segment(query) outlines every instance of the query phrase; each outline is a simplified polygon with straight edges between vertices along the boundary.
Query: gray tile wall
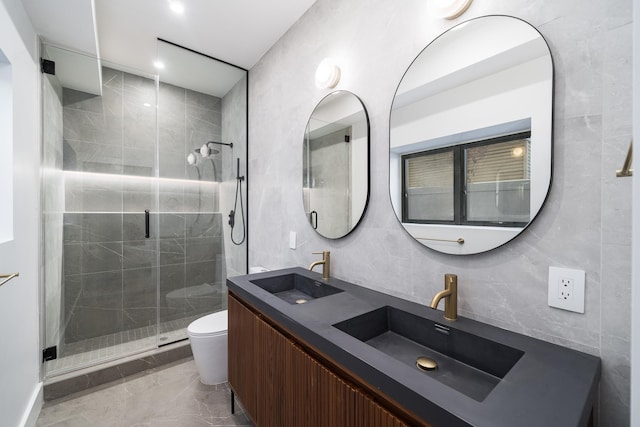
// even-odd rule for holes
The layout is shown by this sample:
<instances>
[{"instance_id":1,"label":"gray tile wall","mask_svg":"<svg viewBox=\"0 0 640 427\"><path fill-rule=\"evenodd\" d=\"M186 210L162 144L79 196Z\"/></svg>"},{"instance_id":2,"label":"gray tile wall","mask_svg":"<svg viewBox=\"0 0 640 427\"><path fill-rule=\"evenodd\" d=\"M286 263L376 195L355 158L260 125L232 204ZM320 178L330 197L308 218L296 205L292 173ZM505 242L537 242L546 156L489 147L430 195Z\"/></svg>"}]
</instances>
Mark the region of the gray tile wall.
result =
<instances>
[{"instance_id":1,"label":"gray tile wall","mask_svg":"<svg viewBox=\"0 0 640 427\"><path fill-rule=\"evenodd\" d=\"M319 0L252 69L250 83L250 183L251 264L275 268L307 265L316 258L311 251L332 250L332 274L358 284L426 304L442 286L444 273L458 273L461 315L600 356L603 362L600 405L600 426L627 426L629 422L629 345L631 257L631 180L614 178L625 156L631 136L631 0L555 1L505 0L475 1L465 15L451 22L430 16L427 1L407 0L401 3L376 0ZM542 33L550 45L555 65L554 178L548 201L536 221L513 242L486 254L460 257L438 254L413 241L402 229L393 212L388 191L389 170L388 165L389 114L395 90L407 67L426 45L445 30L464 20L488 14L508 14L528 21ZM371 120L371 187L369 207L361 225L345 239L331 241L318 236L309 226L302 205L302 142L306 123L317 102L330 91L314 87L315 67L326 57L332 57L342 66L342 78L337 88L352 91L363 100ZM549 265L585 269L587 276L585 314L576 314L547 306L547 278ZM297 231L298 249L289 250L289 231Z\"/></svg>"},{"instance_id":2,"label":"gray tile wall","mask_svg":"<svg viewBox=\"0 0 640 427\"><path fill-rule=\"evenodd\" d=\"M221 99L161 82L157 101L154 80L103 67L103 95L97 96L65 88L63 94L64 116L64 170L153 177L156 152L156 114L154 105L158 104L158 126L159 176L163 178L187 179L202 182L161 181L159 211L175 212L218 211L218 187L208 183L222 180L222 154L204 160L200 158L196 166L188 166L186 159L188 154L210 140L219 141L221 137ZM66 183L66 210L73 211L139 212L155 207L154 182L125 179L76 176Z\"/></svg>"},{"instance_id":3,"label":"gray tile wall","mask_svg":"<svg viewBox=\"0 0 640 427\"><path fill-rule=\"evenodd\" d=\"M161 82L157 101L155 83L150 79L103 67L103 95L98 97L66 88L63 93L64 117L64 170L79 172L94 172L100 174L67 174L64 187L64 312L66 329L65 342L72 342L156 323L156 306L160 305L160 322L217 310L223 305L225 270L221 215L218 211L219 181L223 180L221 155L204 160L200 158L196 166L188 166L186 159L188 154L208 141L221 139L221 99ZM159 177L174 179L148 180L135 177L153 177L156 154L156 103L158 108ZM162 212L151 217L151 236L158 236L158 240L144 238L144 209ZM159 296L156 287L156 266L160 272ZM154 195L158 184L159 198Z\"/></svg>"},{"instance_id":4,"label":"gray tile wall","mask_svg":"<svg viewBox=\"0 0 640 427\"><path fill-rule=\"evenodd\" d=\"M221 233L222 216L218 213L204 213L160 214L158 220L161 225L158 241L160 278L158 295L156 274L158 262L156 239L144 239L144 213L96 213L64 213L64 307L66 323L65 343L69 343L99 336L156 324L156 308L159 300L160 322L219 310L224 304L225 285L224 252ZM152 235L157 235L154 225L151 230ZM151 224L157 224L153 214Z\"/></svg>"},{"instance_id":5,"label":"gray tile wall","mask_svg":"<svg viewBox=\"0 0 640 427\"><path fill-rule=\"evenodd\" d=\"M247 77L245 76L222 98L222 135L223 141L234 142L233 150L222 150L222 159L224 167L223 178L220 188L220 211L225 215L224 228L224 242L227 257L226 264L228 276L247 274L247 238L241 246L233 244L230 237L227 215L234 206L236 191L237 158L240 158L240 176L248 176L246 161L247 149ZM238 212L236 216L236 226L233 231L234 241L239 242L242 238L242 221L239 207L241 200L244 207L245 217L245 232L248 232L247 195L247 178L242 183L242 198L238 197L238 204L235 208Z\"/></svg>"}]
</instances>

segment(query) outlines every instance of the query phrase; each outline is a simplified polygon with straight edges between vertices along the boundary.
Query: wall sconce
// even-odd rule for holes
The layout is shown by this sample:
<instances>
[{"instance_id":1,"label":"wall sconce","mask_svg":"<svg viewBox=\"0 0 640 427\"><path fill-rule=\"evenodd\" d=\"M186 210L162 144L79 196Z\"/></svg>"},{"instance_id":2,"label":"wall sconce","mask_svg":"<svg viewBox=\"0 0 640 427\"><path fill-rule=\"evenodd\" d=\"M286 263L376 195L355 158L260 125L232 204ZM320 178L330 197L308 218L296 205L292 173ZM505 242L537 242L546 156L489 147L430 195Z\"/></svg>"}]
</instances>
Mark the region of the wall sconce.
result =
<instances>
[{"instance_id":1,"label":"wall sconce","mask_svg":"<svg viewBox=\"0 0 640 427\"><path fill-rule=\"evenodd\" d=\"M437 17L445 19L454 19L462 15L468 8L473 0L430 0L432 9Z\"/></svg>"},{"instance_id":2,"label":"wall sconce","mask_svg":"<svg viewBox=\"0 0 640 427\"><path fill-rule=\"evenodd\" d=\"M319 65L316 71L315 78L315 83L317 87L321 89L330 88L334 88L338 83L340 79L341 73L340 68L336 65L334 61L329 58L325 58Z\"/></svg>"}]
</instances>

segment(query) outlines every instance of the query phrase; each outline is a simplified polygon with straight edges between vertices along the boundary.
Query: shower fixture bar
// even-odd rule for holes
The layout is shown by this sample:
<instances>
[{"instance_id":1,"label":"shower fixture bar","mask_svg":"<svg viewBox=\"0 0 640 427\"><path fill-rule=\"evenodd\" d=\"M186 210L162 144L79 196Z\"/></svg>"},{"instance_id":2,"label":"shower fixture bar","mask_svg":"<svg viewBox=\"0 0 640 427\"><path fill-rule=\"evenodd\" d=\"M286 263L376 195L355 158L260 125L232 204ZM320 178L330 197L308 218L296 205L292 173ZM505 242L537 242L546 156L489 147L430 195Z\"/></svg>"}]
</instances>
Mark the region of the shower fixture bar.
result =
<instances>
[{"instance_id":1,"label":"shower fixture bar","mask_svg":"<svg viewBox=\"0 0 640 427\"><path fill-rule=\"evenodd\" d=\"M197 154L198 153L202 154L202 150L206 147L207 149L212 145L221 145L228 146L233 149L233 143L227 143L215 141L207 141L201 148L197 148L194 150ZM217 154L217 150L215 150L215 154ZM211 151L213 150L208 150Z\"/></svg>"},{"instance_id":2,"label":"shower fixture bar","mask_svg":"<svg viewBox=\"0 0 640 427\"><path fill-rule=\"evenodd\" d=\"M631 169L633 153L633 141L631 141L630 144L622 169L616 171L616 176L619 177L625 177L632 176L633 174L633 169Z\"/></svg>"},{"instance_id":3,"label":"shower fixture bar","mask_svg":"<svg viewBox=\"0 0 640 427\"><path fill-rule=\"evenodd\" d=\"M233 143L228 143L213 141L207 141L207 145L212 144L216 145L220 145L229 146L231 148L233 148Z\"/></svg>"}]
</instances>

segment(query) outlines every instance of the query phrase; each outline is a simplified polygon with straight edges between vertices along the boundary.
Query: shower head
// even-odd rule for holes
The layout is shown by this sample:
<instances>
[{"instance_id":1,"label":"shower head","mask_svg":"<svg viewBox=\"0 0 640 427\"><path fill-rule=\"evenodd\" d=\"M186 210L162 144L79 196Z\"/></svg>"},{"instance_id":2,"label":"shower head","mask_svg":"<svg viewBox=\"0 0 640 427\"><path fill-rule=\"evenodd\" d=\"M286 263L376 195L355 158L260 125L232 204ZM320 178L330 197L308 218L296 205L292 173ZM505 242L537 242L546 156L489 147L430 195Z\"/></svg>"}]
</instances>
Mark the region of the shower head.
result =
<instances>
[{"instance_id":1,"label":"shower head","mask_svg":"<svg viewBox=\"0 0 640 427\"><path fill-rule=\"evenodd\" d=\"M195 152L200 154L204 159L210 156L215 155L221 152L217 149L212 148L212 145L221 145L228 146L233 148L233 143L226 143L214 141L208 141L200 147L195 149ZM197 156L190 160L191 153L188 157L187 160L191 166L197 162Z\"/></svg>"},{"instance_id":2,"label":"shower head","mask_svg":"<svg viewBox=\"0 0 640 427\"><path fill-rule=\"evenodd\" d=\"M197 163L197 158L193 153L189 153L189 154L187 157L187 163L190 165L195 165L196 161Z\"/></svg>"},{"instance_id":3,"label":"shower head","mask_svg":"<svg viewBox=\"0 0 640 427\"><path fill-rule=\"evenodd\" d=\"M203 158L211 155L215 155L220 153L220 151L219 150L208 147L206 143L203 146L194 150L197 153L201 154Z\"/></svg>"}]
</instances>

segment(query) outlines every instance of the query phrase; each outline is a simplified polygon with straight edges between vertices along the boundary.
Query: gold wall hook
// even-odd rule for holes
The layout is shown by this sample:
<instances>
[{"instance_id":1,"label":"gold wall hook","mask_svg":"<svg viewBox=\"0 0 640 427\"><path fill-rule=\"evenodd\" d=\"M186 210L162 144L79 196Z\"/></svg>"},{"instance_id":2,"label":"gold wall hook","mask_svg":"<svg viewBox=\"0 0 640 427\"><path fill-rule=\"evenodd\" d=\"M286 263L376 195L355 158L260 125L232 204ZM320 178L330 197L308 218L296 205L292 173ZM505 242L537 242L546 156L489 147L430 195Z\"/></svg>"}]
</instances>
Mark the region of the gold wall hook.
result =
<instances>
[{"instance_id":1,"label":"gold wall hook","mask_svg":"<svg viewBox=\"0 0 640 427\"><path fill-rule=\"evenodd\" d=\"M0 282L0 286L4 285L6 283L15 277L17 277L19 276L19 272L15 272L17 273L4 274L0 274L0 279L5 279Z\"/></svg>"},{"instance_id":2,"label":"gold wall hook","mask_svg":"<svg viewBox=\"0 0 640 427\"><path fill-rule=\"evenodd\" d=\"M633 175L633 169L631 169L633 152L633 139L630 143L627 155L624 162L622 169L616 171L616 177L628 177Z\"/></svg>"}]
</instances>

